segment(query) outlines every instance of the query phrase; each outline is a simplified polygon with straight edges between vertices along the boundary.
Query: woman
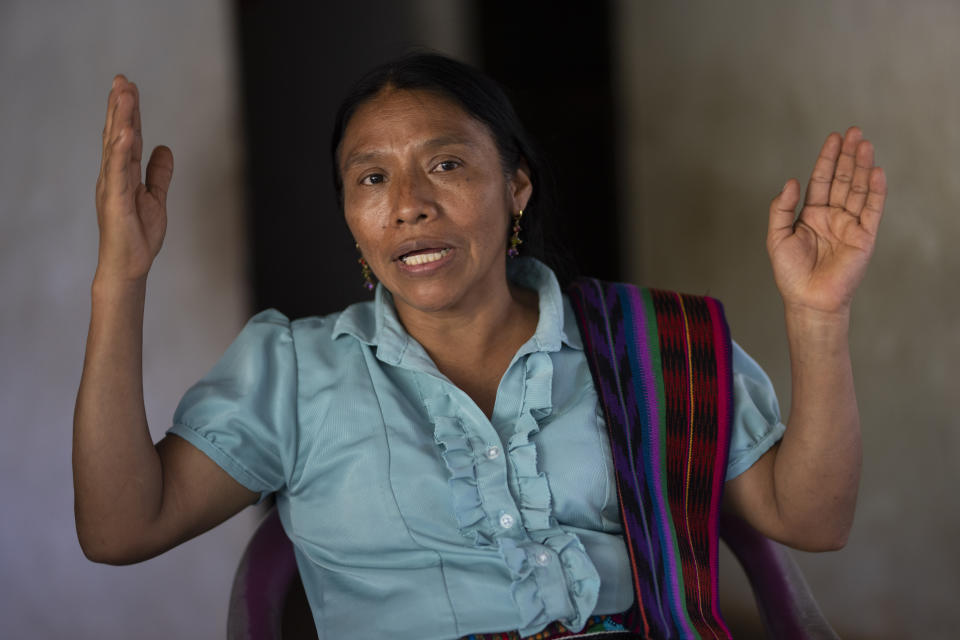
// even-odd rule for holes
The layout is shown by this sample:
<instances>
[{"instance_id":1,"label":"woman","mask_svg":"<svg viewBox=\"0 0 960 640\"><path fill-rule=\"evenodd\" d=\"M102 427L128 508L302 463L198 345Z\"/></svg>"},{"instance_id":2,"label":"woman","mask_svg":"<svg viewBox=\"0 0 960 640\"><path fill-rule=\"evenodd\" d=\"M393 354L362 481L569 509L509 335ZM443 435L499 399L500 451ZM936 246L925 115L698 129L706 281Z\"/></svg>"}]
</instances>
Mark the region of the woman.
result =
<instances>
[{"instance_id":1,"label":"woman","mask_svg":"<svg viewBox=\"0 0 960 640\"><path fill-rule=\"evenodd\" d=\"M363 79L341 108L333 143L335 179L346 220L361 253L364 273L380 280L375 300L326 317L289 321L274 310L255 315L212 372L184 396L167 437L153 445L144 416L140 368L145 281L164 236L166 195L174 164L168 148L154 149L141 184L138 94L135 85L118 75L109 96L97 200L101 239L85 365L75 415L74 456L77 529L84 551L92 560L118 564L144 560L210 528L267 494L276 491L281 518L291 538L321 637L453 637L515 629L528 636L556 620L577 631L591 614L615 614L629 608L634 600L602 415L569 302L545 264L512 254L543 212L537 210L539 167L509 103L495 84L476 70L437 55L415 55L381 66ZM792 410L784 430L768 379L737 347L733 357L735 420L723 505L774 539L808 551L842 547L853 519L860 465L859 425L847 344L850 302L872 252L886 191L883 171L873 166L873 146L853 127L843 137L831 133L820 152L798 219L799 184L791 178L770 206L768 248L785 309L792 368Z\"/></svg>"}]
</instances>

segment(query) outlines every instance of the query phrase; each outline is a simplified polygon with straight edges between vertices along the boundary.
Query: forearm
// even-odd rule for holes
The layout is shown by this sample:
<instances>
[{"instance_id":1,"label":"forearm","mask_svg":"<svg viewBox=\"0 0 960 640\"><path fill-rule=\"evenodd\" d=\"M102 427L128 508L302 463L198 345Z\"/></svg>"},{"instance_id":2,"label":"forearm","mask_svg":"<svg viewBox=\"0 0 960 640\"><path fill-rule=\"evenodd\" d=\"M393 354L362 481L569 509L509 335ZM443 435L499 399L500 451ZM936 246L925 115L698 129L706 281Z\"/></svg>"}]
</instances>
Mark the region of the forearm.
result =
<instances>
[{"instance_id":1,"label":"forearm","mask_svg":"<svg viewBox=\"0 0 960 640\"><path fill-rule=\"evenodd\" d=\"M859 417L848 345L849 311L828 314L788 308L786 312L786 326L790 352L792 384L792 401L786 432L775 456L773 474L777 510L786 529L806 546L821 548L836 548L844 544L853 520L861 467L861 443Z\"/></svg>"},{"instance_id":2,"label":"forearm","mask_svg":"<svg viewBox=\"0 0 960 640\"><path fill-rule=\"evenodd\" d=\"M727 483L724 506L744 517L765 535L806 550L837 549L845 544L853 520L861 466L860 428L848 344L850 303L870 260L886 196L886 179L883 170L873 166L874 148L857 127L850 127L843 137L833 132L824 142L810 178L799 216L795 213L802 196L797 180L789 179L770 205L767 244L775 281L784 303L792 373L792 405L783 441L756 461L752 467Z\"/></svg>"},{"instance_id":3,"label":"forearm","mask_svg":"<svg viewBox=\"0 0 960 640\"><path fill-rule=\"evenodd\" d=\"M93 559L110 562L117 561L114 554L123 551L138 529L152 521L159 513L162 500L162 474L160 460L149 433L144 406L142 376L142 334L145 288L145 279L133 281L112 280L98 275L92 287L92 312L82 377L75 408L73 454L76 524L80 541L85 553Z\"/></svg>"},{"instance_id":4,"label":"forearm","mask_svg":"<svg viewBox=\"0 0 960 640\"><path fill-rule=\"evenodd\" d=\"M142 143L140 136L139 97L136 86L118 74L113 80L103 137L103 156L96 191L97 218L100 231L98 267L92 288L92 309L83 372L75 409L73 451L76 527L84 554L96 561L118 564L142 561L206 530L253 502L257 494L245 488L192 445L178 438L166 438L154 447L146 419L143 395L142 364L143 316L147 274L162 244L166 228L166 195L173 172L173 157L168 147L156 147L147 162L145 182L140 175Z\"/></svg>"}]
</instances>

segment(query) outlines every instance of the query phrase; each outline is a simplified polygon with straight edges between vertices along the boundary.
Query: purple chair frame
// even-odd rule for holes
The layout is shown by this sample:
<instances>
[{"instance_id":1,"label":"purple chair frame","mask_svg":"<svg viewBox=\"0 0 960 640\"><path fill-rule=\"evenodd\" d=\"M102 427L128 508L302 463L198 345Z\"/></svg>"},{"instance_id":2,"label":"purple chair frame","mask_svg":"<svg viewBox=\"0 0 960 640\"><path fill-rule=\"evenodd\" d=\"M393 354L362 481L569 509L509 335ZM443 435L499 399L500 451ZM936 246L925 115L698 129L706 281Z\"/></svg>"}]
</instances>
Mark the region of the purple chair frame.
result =
<instances>
[{"instance_id":1,"label":"purple chair frame","mask_svg":"<svg viewBox=\"0 0 960 640\"><path fill-rule=\"evenodd\" d=\"M282 528L277 511L273 508L259 525L244 553L235 575L230 601L228 623L228 640L271 640L318 637L311 624L290 624L291 608L301 607L305 604L297 593L301 586L292 546ZM779 640L833 640L839 638L823 616L798 566L785 547L761 535L740 518L725 514L721 518L721 536L741 564L752 586L767 636ZM301 613L297 617L300 621L313 619Z\"/></svg>"},{"instance_id":2,"label":"purple chair frame","mask_svg":"<svg viewBox=\"0 0 960 640\"><path fill-rule=\"evenodd\" d=\"M289 594L299 581L299 576L292 544L283 529L277 510L273 506L258 526L244 552L235 574L230 598L227 631L228 640L270 640L293 636L288 629L284 629L284 615ZM299 634L295 637L311 637ZM313 638L318 637L313 629Z\"/></svg>"},{"instance_id":3,"label":"purple chair frame","mask_svg":"<svg viewBox=\"0 0 960 640\"><path fill-rule=\"evenodd\" d=\"M824 617L798 565L786 547L765 537L740 518L730 514L722 513L720 525L721 537L739 561L751 585L759 612L768 638L779 640L840 640L838 636Z\"/></svg>"}]
</instances>

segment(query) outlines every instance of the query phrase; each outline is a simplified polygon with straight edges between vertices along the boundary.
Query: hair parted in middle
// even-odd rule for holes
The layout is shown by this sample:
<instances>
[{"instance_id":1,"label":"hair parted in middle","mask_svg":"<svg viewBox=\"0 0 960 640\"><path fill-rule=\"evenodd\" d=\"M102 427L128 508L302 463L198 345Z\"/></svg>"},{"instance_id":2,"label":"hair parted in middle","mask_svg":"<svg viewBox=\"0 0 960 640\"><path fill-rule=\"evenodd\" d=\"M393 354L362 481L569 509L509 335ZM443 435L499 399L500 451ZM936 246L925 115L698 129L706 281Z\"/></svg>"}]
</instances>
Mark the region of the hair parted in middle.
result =
<instances>
[{"instance_id":1,"label":"hair parted in middle","mask_svg":"<svg viewBox=\"0 0 960 640\"><path fill-rule=\"evenodd\" d=\"M343 185L339 161L340 146L350 120L358 108L387 88L428 91L452 100L460 106L471 116L486 126L495 142L505 175L511 175L522 166L528 171L533 188L531 196L524 210L524 254L540 259L553 268L562 284L568 279L570 270L567 262L556 248L555 232L548 224L549 217L555 208L555 187L551 171L517 115L503 88L494 80L474 67L435 52L412 52L376 67L360 78L342 102L337 112L331 139L331 149L334 185L339 205L343 208Z\"/></svg>"}]
</instances>

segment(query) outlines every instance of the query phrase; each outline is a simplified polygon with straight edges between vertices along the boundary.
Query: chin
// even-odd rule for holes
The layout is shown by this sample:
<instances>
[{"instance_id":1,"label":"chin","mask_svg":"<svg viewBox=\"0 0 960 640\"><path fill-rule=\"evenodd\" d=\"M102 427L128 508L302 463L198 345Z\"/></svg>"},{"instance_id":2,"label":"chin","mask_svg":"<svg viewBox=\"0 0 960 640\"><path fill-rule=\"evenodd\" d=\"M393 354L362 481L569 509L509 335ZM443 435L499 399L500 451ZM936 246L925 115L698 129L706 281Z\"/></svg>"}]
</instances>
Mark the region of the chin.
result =
<instances>
[{"instance_id":1,"label":"chin","mask_svg":"<svg viewBox=\"0 0 960 640\"><path fill-rule=\"evenodd\" d=\"M394 294L394 302L398 309L402 306L410 309L425 313L438 313L449 309L456 305L457 297L443 292L433 292L412 295L400 295Z\"/></svg>"},{"instance_id":2,"label":"chin","mask_svg":"<svg viewBox=\"0 0 960 640\"><path fill-rule=\"evenodd\" d=\"M402 286L392 289L388 286L398 310L402 307L424 313L437 313L449 310L457 306L464 298L465 291L461 287L453 286L449 280L438 280L431 282L405 282Z\"/></svg>"}]
</instances>

